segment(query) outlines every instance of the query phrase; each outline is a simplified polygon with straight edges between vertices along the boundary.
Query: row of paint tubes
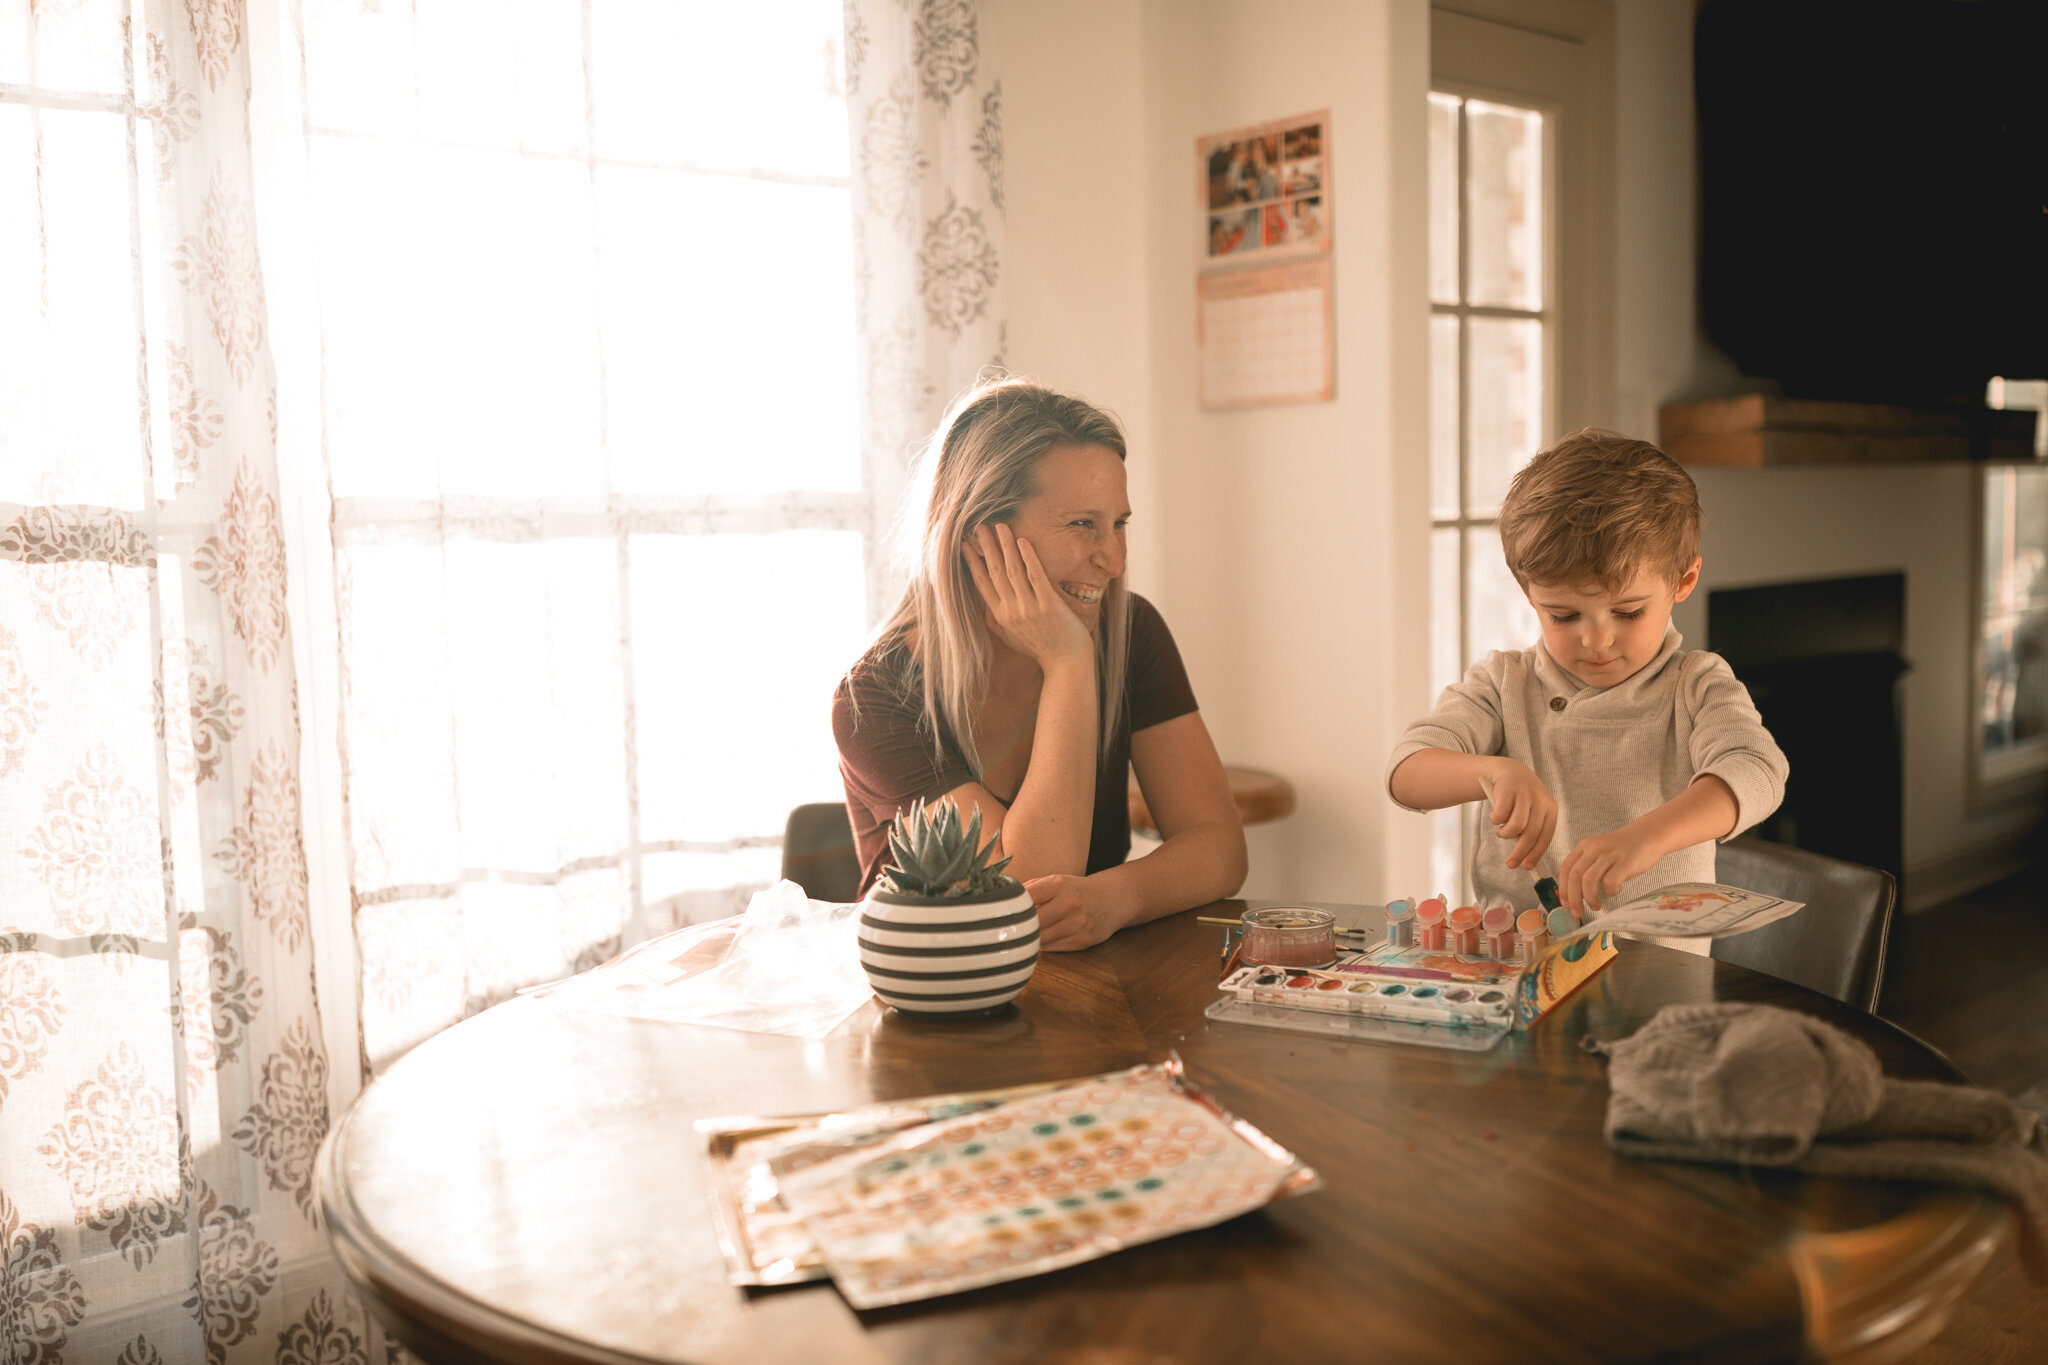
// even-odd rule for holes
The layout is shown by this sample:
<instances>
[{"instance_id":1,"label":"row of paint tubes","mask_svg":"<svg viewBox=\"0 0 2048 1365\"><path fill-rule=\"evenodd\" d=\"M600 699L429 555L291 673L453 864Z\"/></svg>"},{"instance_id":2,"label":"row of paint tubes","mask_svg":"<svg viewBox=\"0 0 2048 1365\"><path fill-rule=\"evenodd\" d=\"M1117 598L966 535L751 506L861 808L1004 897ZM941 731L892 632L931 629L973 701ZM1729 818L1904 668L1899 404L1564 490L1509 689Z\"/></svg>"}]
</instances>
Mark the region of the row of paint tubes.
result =
<instances>
[{"instance_id":1,"label":"row of paint tubes","mask_svg":"<svg viewBox=\"0 0 2048 1365\"><path fill-rule=\"evenodd\" d=\"M1471 905L1450 909L1441 894L1416 903L1399 899L1386 907L1386 943L1394 948L1445 951L1468 957L1487 957L1502 961L1534 962L1555 938L1570 934L1583 922L1560 904L1554 879L1544 878L1535 885L1542 907L1517 913L1506 905L1483 910Z\"/></svg>"}]
</instances>

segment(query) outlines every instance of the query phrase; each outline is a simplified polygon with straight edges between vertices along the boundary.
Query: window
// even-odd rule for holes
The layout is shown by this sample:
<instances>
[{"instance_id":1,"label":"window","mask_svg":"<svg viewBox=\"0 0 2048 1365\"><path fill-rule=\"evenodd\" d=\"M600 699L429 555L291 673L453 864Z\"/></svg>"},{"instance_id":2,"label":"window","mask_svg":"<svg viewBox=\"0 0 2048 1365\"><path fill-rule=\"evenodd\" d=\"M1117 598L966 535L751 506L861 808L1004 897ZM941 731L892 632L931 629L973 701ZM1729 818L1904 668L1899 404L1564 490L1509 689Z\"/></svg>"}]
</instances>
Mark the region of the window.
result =
<instances>
[{"instance_id":1,"label":"window","mask_svg":"<svg viewBox=\"0 0 2048 1365\"><path fill-rule=\"evenodd\" d=\"M1432 450L1431 674L1440 689L1490 650L1526 648L1538 639L1535 618L1500 557L1496 514L1512 475L1531 454L1561 432L1612 422L1614 219L1610 117L1614 79L1612 6L1587 0L1549 0L1537 15L1523 0L1460 0L1458 11L1432 9L1429 121ZM1430 859L1438 887L1465 896L1472 805L1433 816Z\"/></svg>"},{"instance_id":2,"label":"window","mask_svg":"<svg viewBox=\"0 0 2048 1365\"><path fill-rule=\"evenodd\" d=\"M599 4L515 8L457 23L437 7L308 5L303 32L303 158L317 295L318 448L331 498L349 873L363 974L364 1038L374 1063L526 982L564 975L648 934L743 907L748 891L773 879L789 807L839 793L826 699L869 627L872 516L856 427L851 209L839 3L757 5Z\"/></svg>"},{"instance_id":3,"label":"window","mask_svg":"<svg viewBox=\"0 0 2048 1365\"><path fill-rule=\"evenodd\" d=\"M185 115L184 106L165 106L160 74L129 45L128 26L114 7L101 6L75 13L24 14L17 7L0 26L0 319L0 500L141 511L151 488L166 502L176 493L178 467L163 388L167 369L160 278L168 273L157 231L156 167L163 122ZM138 393L138 367L149 387Z\"/></svg>"},{"instance_id":4,"label":"window","mask_svg":"<svg viewBox=\"0 0 2048 1365\"><path fill-rule=\"evenodd\" d=\"M1541 444L1550 424L1546 360L1555 323L1546 267L1546 118L1539 110L1439 91L1430 93L1430 242L1432 421L1431 476L1432 694L1458 680L1470 663L1492 650L1525 648L1531 635L1530 610L1502 560L1497 514L1513 473ZM1433 884L1467 893L1469 873L1463 858L1477 806L1439 810L1432 819Z\"/></svg>"}]
</instances>

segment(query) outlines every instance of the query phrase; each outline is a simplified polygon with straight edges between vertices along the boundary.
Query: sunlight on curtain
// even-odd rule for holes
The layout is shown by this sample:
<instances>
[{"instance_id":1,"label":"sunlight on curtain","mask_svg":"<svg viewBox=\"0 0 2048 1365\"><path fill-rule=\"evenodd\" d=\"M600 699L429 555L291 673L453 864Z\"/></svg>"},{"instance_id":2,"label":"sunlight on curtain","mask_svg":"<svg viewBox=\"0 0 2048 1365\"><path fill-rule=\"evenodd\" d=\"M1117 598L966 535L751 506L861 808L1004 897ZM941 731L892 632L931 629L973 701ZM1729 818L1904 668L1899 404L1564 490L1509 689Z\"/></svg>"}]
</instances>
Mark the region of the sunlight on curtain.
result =
<instances>
[{"instance_id":1,"label":"sunlight on curtain","mask_svg":"<svg viewBox=\"0 0 2048 1365\"><path fill-rule=\"evenodd\" d=\"M327 1063L315 997L298 785L298 736L275 462L275 394L251 204L248 67L236 5L0 1L0 1359L21 1364L360 1360L379 1342L326 1252L312 1181L313 1155L328 1126Z\"/></svg>"},{"instance_id":2,"label":"sunlight on curtain","mask_svg":"<svg viewBox=\"0 0 2048 1365\"><path fill-rule=\"evenodd\" d=\"M362 976L362 1039L370 1068L524 984L563 976L674 925L734 912L777 872L781 826L793 804L840 797L827 711L830 690L864 637L873 511L863 474L854 389L854 273L840 0L747 5L596 0L586 5L364 5L355 0L303 0L303 116L318 285L321 417L341 645L341 737L349 874Z\"/></svg>"},{"instance_id":3,"label":"sunlight on curtain","mask_svg":"<svg viewBox=\"0 0 2048 1365\"><path fill-rule=\"evenodd\" d=\"M985 370L1003 368L1007 343L1003 298L1004 151L1001 80L981 47L978 0L845 0L845 82L854 155L854 250L864 468L876 515L875 539L885 544L915 448L933 431L950 401ZM906 582L897 563L885 554L870 584L870 607L878 620L894 609Z\"/></svg>"}]
</instances>

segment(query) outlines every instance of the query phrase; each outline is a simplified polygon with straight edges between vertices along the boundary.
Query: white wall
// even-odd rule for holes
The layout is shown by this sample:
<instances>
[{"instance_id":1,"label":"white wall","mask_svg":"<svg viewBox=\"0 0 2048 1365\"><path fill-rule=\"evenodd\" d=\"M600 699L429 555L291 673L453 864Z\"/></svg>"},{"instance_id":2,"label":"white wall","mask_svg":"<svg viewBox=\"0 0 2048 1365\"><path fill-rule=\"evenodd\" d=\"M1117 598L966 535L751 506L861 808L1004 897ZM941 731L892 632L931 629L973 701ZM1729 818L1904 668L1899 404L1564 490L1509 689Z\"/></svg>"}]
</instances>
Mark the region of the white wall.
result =
<instances>
[{"instance_id":1,"label":"white wall","mask_svg":"<svg viewBox=\"0 0 2048 1365\"><path fill-rule=\"evenodd\" d=\"M1147 171L1143 136L1145 79L1143 6L1136 0L1012 0L983 7L983 38L1003 85L1005 140L1005 293L1008 366L1109 408L1124 422L1133 448L1128 470L1134 513L1131 578L1141 593L1158 580L1158 518L1153 490L1164 466L1151 411L1151 345L1148 310Z\"/></svg>"},{"instance_id":2,"label":"white wall","mask_svg":"<svg viewBox=\"0 0 2048 1365\"><path fill-rule=\"evenodd\" d=\"M1153 160L1155 405L1165 442L1188 470L1162 490L1170 524L1161 594L1184 637L1210 723L1228 759L1275 769L1294 782L1301 804L1290 819L1252 829L1251 895L1376 901L1421 884L1427 856L1419 819L1397 813L1384 797L1382 772L1393 733L1426 703L1426 444L1425 143L1427 6L1415 3L1218 2L1203 6L1156 2L1148 11L1157 70L1148 139ZM1193 147L1197 136L1328 107L1336 361L1335 402L1217 413L1198 410L1194 290L1202 243Z\"/></svg>"},{"instance_id":3,"label":"white wall","mask_svg":"<svg viewBox=\"0 0 2048 1365\"><path fill-rule=\"evenodd\" d=\"M1698 205L1692 66L1693 4L1683 0L1621 0L1616 5L1616 320L1615 425L1624 433L1655 442L1662 403L1754 391L1760 385L1742 378L1731 360L1699 330L1697 285Z\"/></svg>"},{"instance_id":4,"label":"white wall","mask_svg":"<svg viewBox=\"0 0 2048 1365\"><path fill-rule=\"evenodd\" d=\"M988 37L1005 86L1011 363L1118 409L1132 426L1133 584L1160 604L1184 651L1205 717L1227 762L1270 768L1294 782L1301 805L1290 819L1252 828L1249 895L1374 901L1419 885L1427 863L1418 820L1396 813L1383 796L1382 770L1393 732L1426 705L1426 316L1423 231L1427 10L1422 0L1139 1L1082 3L991 6ZM1326 107L1331 110L1337 400L1217 415L1200 412L1195 384L1194 291L1202 237L1194 148L1196 136Z\"/></svg>"}]
</instances>

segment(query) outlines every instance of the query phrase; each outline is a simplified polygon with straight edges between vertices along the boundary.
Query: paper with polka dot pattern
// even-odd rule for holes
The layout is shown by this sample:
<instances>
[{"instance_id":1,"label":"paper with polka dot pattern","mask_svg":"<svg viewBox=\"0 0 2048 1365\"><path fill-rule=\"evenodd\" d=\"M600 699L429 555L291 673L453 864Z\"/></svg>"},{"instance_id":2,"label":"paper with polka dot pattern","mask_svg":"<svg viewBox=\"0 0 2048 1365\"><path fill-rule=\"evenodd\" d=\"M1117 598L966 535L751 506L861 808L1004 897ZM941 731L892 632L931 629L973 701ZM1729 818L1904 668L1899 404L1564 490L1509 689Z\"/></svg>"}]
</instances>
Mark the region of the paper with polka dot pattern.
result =
<instances>
[{"instance_id":1,"label":"paper with polka dot pattern","mask_svg":"<svg viewBox=\"0 0 2048 1365\"><path fill-rule=\"evenodd\" d=\"M1169 1063L1103 1076L944 1122L921 1125L873 1147L791 1174L782 1181L782 1198L815 1238L845 1298L862 1309L932 1297L1074 1265L1134 1244L1218 1223L1319 1184L1316 1174L1257 1130L1219 1110Z\"/></svg>"}]
</instances>

